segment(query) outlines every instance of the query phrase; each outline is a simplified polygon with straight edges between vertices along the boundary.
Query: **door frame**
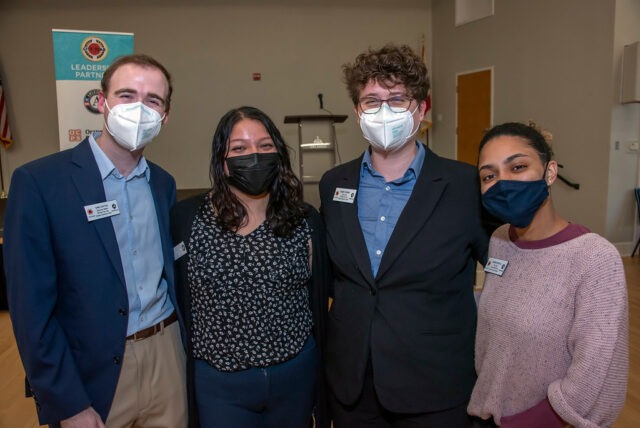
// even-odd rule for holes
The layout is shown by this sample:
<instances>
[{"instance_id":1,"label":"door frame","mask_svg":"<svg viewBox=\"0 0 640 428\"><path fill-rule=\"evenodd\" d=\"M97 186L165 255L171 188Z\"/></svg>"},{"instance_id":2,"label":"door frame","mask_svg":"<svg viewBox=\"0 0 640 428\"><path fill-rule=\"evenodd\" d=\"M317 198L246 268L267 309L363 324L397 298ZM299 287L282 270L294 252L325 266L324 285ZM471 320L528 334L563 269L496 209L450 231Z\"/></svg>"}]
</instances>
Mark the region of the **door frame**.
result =
<instances>
[{"instance_id":1,"label":"door frame","mask_svg":"<svg viewBox=\"0 0 640 428\"><path fill-rule=\"evenodd\" d=\"M454 145L455 159L458 160L458 95L458 81L460 76L489 70L491 75L490 84L490 94L491 98L490 103L490 126L494 126L494 114L495 92L495 66L492 65L487 67L471 69L455 73L455 98L454 102L455 108L455 118L454 122L455 128L455 140Z\"/></svg>"}]
</instances>

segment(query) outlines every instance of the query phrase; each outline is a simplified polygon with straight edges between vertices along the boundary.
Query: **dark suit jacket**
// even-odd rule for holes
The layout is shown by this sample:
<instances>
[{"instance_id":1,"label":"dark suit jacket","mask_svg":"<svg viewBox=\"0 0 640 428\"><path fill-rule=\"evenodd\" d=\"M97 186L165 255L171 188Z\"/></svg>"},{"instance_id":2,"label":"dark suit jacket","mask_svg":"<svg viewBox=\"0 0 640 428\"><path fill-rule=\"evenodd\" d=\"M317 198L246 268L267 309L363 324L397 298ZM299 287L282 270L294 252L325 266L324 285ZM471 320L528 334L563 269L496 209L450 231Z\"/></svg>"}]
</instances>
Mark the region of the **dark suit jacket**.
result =
<instances>
[{"instance_id":1,"label":"dark suit jacket","mask_svg":"<svg viewBox=\"0 0 640 428\"><path fill-rule=\"evenodd\" d=\"M328 343L326 364L329 384L339 401L348 405L356 401L361 391L367 361L371 358L375 388L381 403L387 410L403 413L420 413L448 409L468 401L475 380L474 361L474 342L476 319L476 308L473 293L475 260L485 261L488 238L482 227L477 172L472 166L439 157L427 149L425 160L412 193L387 244L377 275L373 276L365 242L358 219L357 195L353 204L332 200L336 188L358 189L362 157L328 171L320 182L321 210L327 230L327 243L333 270L334 299L327 322Z\"/></svg>"},{"instance_id":2,"label":"dark suit jacket","mask_svg":"<svg viewBox=\"0 0 640 428\"><path fill-rule=\"evenodd\" d=\"M91 405L105 420L110 408L119 376L127 331L128 301L123 269L115 234L110 217L88 222L83 206L106 201L105 193L99 171L88 141L86 139L76 147L29 163L15 170L12 179L4 226L4 258L11 316L18 347L36 404L40 423L49 424L71 416ZM169 210L175 200L175 182L169 173L149 162L151 188L158 220L165 263L164 273L171 299L175 302L173 263L173 253L169 231Z\"/></svg>"},{"instance_id":3,"label":"dark suit jacket","mask_svg":"<svg viewBox=\"0 0 640 428\"><path fill-rule=\"evenodd\" d=\"M324 226L317 211L308 204L307 209L307 218L312 230L312 278L307 284L309 292L310 305L313 316L313 332L316 345L322 352L325 348L326 339L325 324L328 301L327 285L330 280L327 257ZM171 230L175 247L183 243L188 250L194 219L204 200L204 195L199 195L184 200L177 203L171 212ZM186 330L189 335L191 328L191 301L187 274L188 254L176 259L176 287L181 311L185 316ZM327 409L325 376L323 370L324 366L322 360L318 367L316 390L316 399L314 413L316 428L327 428L331 425ZM198 418L193 379L194 373L194 362L190 339L187 339L187 382L189 398L189 427L195 428L200 426Z\"/></svg>"}]
</instances>

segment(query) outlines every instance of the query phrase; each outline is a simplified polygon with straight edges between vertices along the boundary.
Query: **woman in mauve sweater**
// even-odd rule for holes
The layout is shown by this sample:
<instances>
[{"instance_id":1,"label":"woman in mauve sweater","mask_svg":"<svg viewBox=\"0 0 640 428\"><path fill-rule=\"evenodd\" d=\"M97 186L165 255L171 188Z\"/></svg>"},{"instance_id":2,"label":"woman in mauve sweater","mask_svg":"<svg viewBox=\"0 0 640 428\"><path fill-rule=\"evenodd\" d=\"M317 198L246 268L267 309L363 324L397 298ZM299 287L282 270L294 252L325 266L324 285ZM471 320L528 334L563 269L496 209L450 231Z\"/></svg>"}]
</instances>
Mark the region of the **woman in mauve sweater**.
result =
<instances>
[{"instance_id":1,"label":"woman in mauve sweater","mask_svg":"<svg viewBox=\"0 0 640 428\"><path fill-rule=\"evenodd\" d=\"M557 178L558 164L552 159L552 151L544 136L534 125L506 123L492 128L480 142L479 167L483 205L490 213L506 223L495 231L491 239L484 286L479 302L476 347L476 368L478 376L468 408L470 414L485 420L480 426L525 427L607 427L614 423L624 403L628 372L628 305L624 271L619 253L607 240L578 224L570 223L555 211L548 189Z\"/></svg>"}]
</instances>

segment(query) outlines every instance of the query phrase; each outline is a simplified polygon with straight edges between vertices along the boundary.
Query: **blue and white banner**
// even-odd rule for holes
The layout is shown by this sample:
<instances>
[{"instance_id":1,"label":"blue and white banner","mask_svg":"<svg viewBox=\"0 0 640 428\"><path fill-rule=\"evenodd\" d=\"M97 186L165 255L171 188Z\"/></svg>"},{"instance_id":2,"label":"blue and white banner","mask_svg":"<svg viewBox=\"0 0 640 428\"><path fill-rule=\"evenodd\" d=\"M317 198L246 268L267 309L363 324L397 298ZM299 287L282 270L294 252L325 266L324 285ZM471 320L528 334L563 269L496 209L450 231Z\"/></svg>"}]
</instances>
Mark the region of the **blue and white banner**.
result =
<instances>
[{"instance_id":1,"label":"blue and white banner","mask_svg":"<svg viewBox=\"0 0 640 428\"><path fill-rule=\"evenodd\" d=\"M105 70L119 56L132 54L134 45L133 33L97 32L53 29L53 41L56 81L60 150L73 147L91 133L102 129L103 119L97 108L98 94L100 90L100 81Z\"/></svg>"}]
</instances>

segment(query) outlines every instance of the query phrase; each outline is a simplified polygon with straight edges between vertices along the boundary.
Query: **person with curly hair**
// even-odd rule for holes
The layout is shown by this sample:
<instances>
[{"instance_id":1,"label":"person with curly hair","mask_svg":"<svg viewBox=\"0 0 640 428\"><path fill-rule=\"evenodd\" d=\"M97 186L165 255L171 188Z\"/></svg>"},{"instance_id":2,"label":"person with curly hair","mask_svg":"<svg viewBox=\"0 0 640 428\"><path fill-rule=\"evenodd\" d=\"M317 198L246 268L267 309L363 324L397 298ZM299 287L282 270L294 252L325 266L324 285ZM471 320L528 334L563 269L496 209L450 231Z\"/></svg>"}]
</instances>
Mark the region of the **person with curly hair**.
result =
<instances>
[{"instance_id":1,"label":"person with curly hair","mask_svg":"<svg viewBox=\"0 0 640 428\"><path fill-rule=\"evenodd\" d=\"M171 222L176 254L176 280L180 306L186 317L189 396L191 426L249 428L256 427L299 428L308 427L313 417L318 428L328 427L321 359L324 345L324 319L328 305L326 255L322 224L317 211L302 200L302 184L292 171L287 147L278 129L266 114L252 106L231 109L221 118L213 137L210 171L212 186L207 193L180 202L173 208Z\"/></svg>"},{"instance_id":2,"label":"person with curly hair","mask_svg":"<svg viewBox=\"0 0 640 428\"><path fill-rule=\"evenodd\" d=\"M326 361L332 414L335 428L380 427L468 427L471 423L466 408L475 379L473 359L476 313L473 291L476 261L485 261L488 239L482 225L477 173L473 166L439 157L417 139L416 135L426 111L429 82L426 65L408 46L388 45L376 50L370 49L343 67L345 80L361 130L369 146L361 157L326 172L320 183L321 211L327 230L327 241L332 268L333 301L327 321L328 340Z\"/></svg>"},{"instance_id":3,"label":"person with curly hair","mask_svg":"<svg viewBox=\"0 0 640 428\"><path fill-rule=\"evenodd\" d=\"M484 286L479 301L476 346L476 366L478 377L468 408L469 413L485 420L481 425L520 428L573 426L586 428L609 427L614 423L624 404L628 371L628 304L624 269L619 252L610 242L582 225L569 222L555 210L548 190L558 177L558 165L543 132L530 124L504 123L489 130L481 140L478 165L483 203L489 212L506 223L495 231L491 238Z\"/></svg>"}]
</instances>

